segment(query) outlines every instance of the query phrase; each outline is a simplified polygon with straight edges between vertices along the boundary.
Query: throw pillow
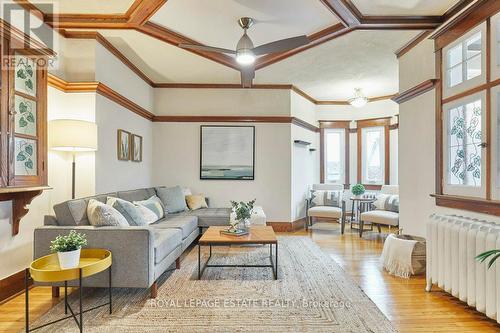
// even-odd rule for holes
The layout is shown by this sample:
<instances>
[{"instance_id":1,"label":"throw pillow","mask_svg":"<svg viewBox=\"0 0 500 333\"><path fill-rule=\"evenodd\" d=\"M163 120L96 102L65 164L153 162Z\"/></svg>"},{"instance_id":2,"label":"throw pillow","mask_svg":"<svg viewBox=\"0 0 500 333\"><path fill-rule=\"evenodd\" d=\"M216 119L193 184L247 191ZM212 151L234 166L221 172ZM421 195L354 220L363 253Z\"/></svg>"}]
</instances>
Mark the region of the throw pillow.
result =
<instances>
[{"instance_id":1,"label":"throw pillow","mask_svg":"<svg viewBox=\"0 0 500 333\"><path fill-rule=\"evenodd\" d=\"M132 203L122 199L111 197L107 197L107 201L106 203L114 208L124 216L127 221L129 225L136 226L142 226L150 224L157 221L157 217L151 210L147 209L142 209Z\"/></svg>"},{"instance_id":2,"label":"throw pillow","mask_svg":"<svg viewBox=\"0 0 500 333\"><path fill-rule=\"evenodd\" d=\"M165 216L163 206L160 199L156 196L153 196L149 198L150 199L139 201L134 201L132 202L136 205L142 206L152 211L157 217L157 221Z\"/></svg>"},{"instance_id":3,"label":"throw pillow","mask_svg":"<svg viewBox=\"0 0 500 333\"><path fill-rule=\"evenodd\" d=\"M114 208L106 204L101 202L94 199L90 199L87 206L87 213L88 219L90 224L96 227L109 226L129 226L129 224L123 215L122 215Z\"/></svg>"},{"instance_id":4,"label":"throw pillow","mask_svg":"<svg viewBox=\"0 0 500 333\"><path fill-rule=\"evenodd\" d=\"M175 213L180 212L188 210L187 209L185 198L182 188L179 185L174 187L168 188L161 187L156 189L158 196L162 202L165 209L166 213Z\"/></svg>"},{"instance_id":5,"label":"throw pillow","mask_svg":"<svg viewBox=\"0 0 500 333\"><path fill-rule=\"evenodd\" d=\"M379 194L376 200L373 204L376 208L378 210L392 211L393 212L399 213L399 195L395 195Z\"/></svg>"},{"instance_id":6,"label":"throw pillow","mask_svg":"<svg viewBox=\"0 0 500 333\"><path fill-rule=\"evenodd\" d=\"M341 205L343 192L341 191L318 190L311 190L311 200L312 206L327 206L340 207Z\"/></svg>"},{"instance_id":7,"label":"throw pillow","mask_svg":"<svg viewBox=\"0 0 500 333\"><path fill-rule=\"evenodd\" d=\"M188 206L190 210L195 210L203 208L208 208L208 206L206 202L205 197L201 195L187 195L186 197L186 201Z\"/></svg>"}]
</instances>

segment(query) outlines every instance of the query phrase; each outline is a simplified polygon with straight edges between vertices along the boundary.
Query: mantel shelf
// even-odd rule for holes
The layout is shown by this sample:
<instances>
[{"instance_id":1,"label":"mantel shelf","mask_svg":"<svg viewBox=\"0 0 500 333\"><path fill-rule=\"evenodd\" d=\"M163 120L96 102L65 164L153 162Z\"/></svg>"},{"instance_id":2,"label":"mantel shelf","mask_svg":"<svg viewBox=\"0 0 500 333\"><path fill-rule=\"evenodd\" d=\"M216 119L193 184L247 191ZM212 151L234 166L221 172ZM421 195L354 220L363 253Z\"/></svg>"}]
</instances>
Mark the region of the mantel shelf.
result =
<instances>
[{"instance_id":1,"label":"mantel shelf","mask_svg":"<svg viewBox=\"0 0 500 333\"><path fill-rule=\"evenodd\" d=\"M0 201L12 201L12 235L14 236L19 233L19 225L21 220L29 211L27 207L35 197L41 194L45 190L52 189L48 186L33 186L31 187L10 187L0 188Z\"/></svg>"}]
</instances>

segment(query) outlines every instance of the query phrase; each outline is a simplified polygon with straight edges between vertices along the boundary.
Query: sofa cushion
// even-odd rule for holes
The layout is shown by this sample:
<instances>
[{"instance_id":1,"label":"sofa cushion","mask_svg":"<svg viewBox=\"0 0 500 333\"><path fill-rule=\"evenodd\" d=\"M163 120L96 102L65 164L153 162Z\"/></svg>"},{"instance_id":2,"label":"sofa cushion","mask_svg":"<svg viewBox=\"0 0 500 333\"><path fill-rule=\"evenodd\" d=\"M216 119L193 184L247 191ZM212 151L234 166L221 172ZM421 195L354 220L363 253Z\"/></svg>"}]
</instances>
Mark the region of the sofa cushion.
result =
<instances>
[{"instance_id":1,"label":"sofa cushion","mask_svg":"<svg viewBox=\"0 0 500 333\"><path fill-rule=\"evenodd\" d=\"M144 226L157 221L157 216L150 210L145 207L141 206L137 206L130 202L122 199L112 197L108 197L106 203L114 208L120 212L125 218L130 225L135 226Z\"/></svg>"},{"instance_id":2,"label":"sofa cushion","mask_svg":"<svg viewBox=\"0 0 500 333\"><path fill-rule=\"evenodd\" d=\"M175 213L185 211L187 210L185 199L185 197L182 189L179 185L178 186L168 188L164 187L160 187L156 188L157 195L161 200L164 206L166 213Z\"/></svg>"},{"instance_id":3,"label":"sofa cushion","mask_svg":"<svg viewBox=\"0 0 500 333\"><path fill-rule=\"evenodd\" d=\"M145 188L141 189L138 189L134 190L124 191L117 192L117 193L116 197L131 202L136 201L147 200L147 199L152 197L152 196L156 195L155 189L153 188Z\"/></svg>"},{"instance_id":4,"label":"sofa cushion","mask_svg":"<svg viewBox=\"0 0 500 333\"><path fill-rule=\"evenodd\" d=\"M190 210L195 210L203 208L208 208L205 198L203 195L186 195L185 198L187 205Z\"/></svg>"},{"instance_id":5,"label":"sofa cushion","mask_svg":"<svg viewBox=\"0 0 500 333\"><path fill-rule=\"evenodd\" d=\"M394 212L389 211L377 210L371 210L373 211L363 212L360 217L362 221L386 225L397 226L399 223L399 214Z\"/></svg>"},{"instance_id":6,"label":"sofa cushion","mask_svg":"<svg viewBox=\"0 0 500 333\"><path fill-rule=\"evenodd\" d=\"M100 202L105 203L108 196L116 196L116 193L111 193L84 198L71 200L58 204L54 206L54 210L57 220L57 224L61 226L89 225L90 225L87 214L87 209L88 203L90 199L94 199Z\"/></svg>"},{"instance_id":7,"label":"sofa cushion","mask_svg":"<svg viewBox=\"0 0 500 333\"><path fill-rule=\"evenodd\" d=\"M154 244L155 264L159 263L173 251L182 244L182 233L180 229L172 228L168 229L153 229Z\"/></svg>"},{"instance_id":8,"label":"sofa cushion","mask_svg":"<svg viewBox=\"0 0 500 333\"><path fill-rule=\"evenodd\" d=\"M198 228L198 220L196 216L179 216L169 217L167 214L167 217L151 225L152 228L157 229L165 229L174 228L182 230L182 239L186 239L192 232Z\"/></svg>"},{"instance_id":9,"label":"sofa cushion","mask_svg":"<svg viewBox=\"0 0 500 333\"><path fill-rule=\"evenodd\" d=\"M90 224L96 227L111 226L115 226L124 227L129 226L129 224L123 215L117 210L111 206L107 204L101 202L94 199L90 199L87 208L87 213Z\"/></svg>"},{"instance_id":10,"label":"sofa cushion","mask_svg":"<svg viewBox=\"0 0 500 333\"><path fill-rule=\"evenodd\" d=\"M146 200L136 201L132 202L136 205L142 206L150 210L157 216L157 220L159 220L164 217L164 213L163 204L162 204L160 199L155 195Z\"/></svg>"},{"instance_id":11,"label":"sofa cushion","mask_svg":"<svg viewBox=\"0 0 500 333\"><path fill-rule=\"evenodd\" d=\"M198 226L202 227L217 226L222 226L229 225L230 216L231 210L230 208L203 208L198 210L190 211L183 214L190 215L198 217Z\"/></svg>"},{"instance_id":12,"label":"sofa cushion","mask_svg":"<svg viewBox=\"0 0 500 333\"><path fill-rule=\"evenodd\" d=\"M341 218L342 216L342 209L338 207L326 206L317 206L310 208L308 211L308 215L312 217L317 217L336 218Z\"/></svg>"}]
</instances>

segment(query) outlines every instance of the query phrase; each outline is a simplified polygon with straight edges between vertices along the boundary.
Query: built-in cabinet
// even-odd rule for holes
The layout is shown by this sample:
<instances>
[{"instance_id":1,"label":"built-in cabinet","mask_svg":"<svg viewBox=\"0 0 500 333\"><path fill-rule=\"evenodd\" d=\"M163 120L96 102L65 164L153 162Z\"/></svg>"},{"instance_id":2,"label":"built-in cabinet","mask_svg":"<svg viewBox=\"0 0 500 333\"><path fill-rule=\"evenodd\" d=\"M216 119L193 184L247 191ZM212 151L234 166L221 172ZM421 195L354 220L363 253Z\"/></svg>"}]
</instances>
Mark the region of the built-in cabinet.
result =
<instances>
[{"instance_id":1,"label":"built-in cabinet","mask_svg":"<svg viewBox=\"0 0 500 333\"><path fill-rule=\"evenodd\" d=\"M14 40L3 35L0 46L1 51L0 102L0 201L12 201L13 215L13 234L17 234L20 220L28 211L26 207L34 197L40 194L47 186L47 64L48 58L34 50L24 48Z\"/></svg>"}]
</instances>

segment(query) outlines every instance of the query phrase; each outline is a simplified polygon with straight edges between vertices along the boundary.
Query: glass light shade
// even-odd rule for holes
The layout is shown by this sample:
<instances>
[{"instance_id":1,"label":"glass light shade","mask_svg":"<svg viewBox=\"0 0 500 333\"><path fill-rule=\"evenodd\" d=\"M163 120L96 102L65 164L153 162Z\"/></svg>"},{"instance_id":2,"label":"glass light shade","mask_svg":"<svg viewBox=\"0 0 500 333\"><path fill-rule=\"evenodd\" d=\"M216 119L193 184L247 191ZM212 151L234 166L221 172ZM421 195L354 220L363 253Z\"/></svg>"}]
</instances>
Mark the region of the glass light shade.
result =
<instances>
[{"instance_id":1,"label":"glass light shade","mask_svg":"<svg viewBox=\"0 0 500 333\"><path fill-rule=\"evenodd\" d=\"M256 58L252 51L248 49L239 49L236 56L236 60L239 64L244 65L248 65L254 63Z\"/></svg>"},{"instance_id":2,"label":"glass light shade","mask_svg":"<svg viewBox=\"0 0 500 333\"><path fill-rule=\"evenodd\" d=\"M86 121L65 119L61 119L59 120L54 120L49 122L49 139L51 150L78 152L87 151L97 151L97 126L95 123Z\"/></svg>"},{"instance_id":3,"label":"glass light shade","mask_svg":"<svg viewBox=\"0 0 500 333\"><path fill-rule=\"evenodd\" d=\"M355 91L354 97L348 100L351 105L357 108L363 107L363 106L367 104L368 100L368 98L367 98L362 94L361 89L357 88Z\"/></svg>"}]
</instances>

